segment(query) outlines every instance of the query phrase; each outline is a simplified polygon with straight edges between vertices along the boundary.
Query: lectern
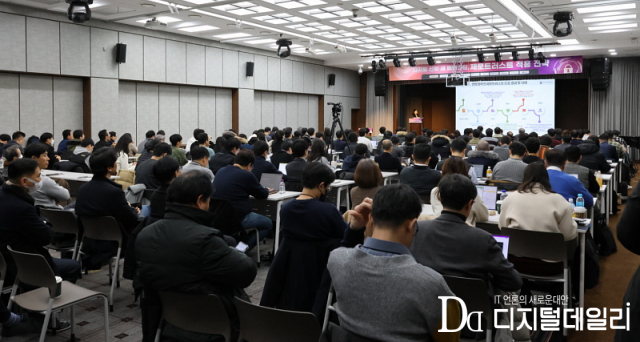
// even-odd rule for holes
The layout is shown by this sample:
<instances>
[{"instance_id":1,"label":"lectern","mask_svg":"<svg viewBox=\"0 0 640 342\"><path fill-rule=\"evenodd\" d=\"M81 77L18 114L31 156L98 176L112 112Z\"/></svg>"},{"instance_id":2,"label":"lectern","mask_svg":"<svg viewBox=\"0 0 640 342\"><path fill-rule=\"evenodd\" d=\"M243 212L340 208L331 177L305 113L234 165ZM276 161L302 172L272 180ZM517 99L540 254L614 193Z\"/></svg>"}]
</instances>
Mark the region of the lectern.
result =
<instances>
[{"instance_id":1,"label":"lectern","mask_svg":"<svg viewBox=\"0 0 640 342\"><path fill-rule=\"evenodd\" d=\"M419 135L422 134L423 124L423 118L419 117L412 117L414 118L409 118L409 132L414 131L416 131Z\"/></svg>"}]
</instances>

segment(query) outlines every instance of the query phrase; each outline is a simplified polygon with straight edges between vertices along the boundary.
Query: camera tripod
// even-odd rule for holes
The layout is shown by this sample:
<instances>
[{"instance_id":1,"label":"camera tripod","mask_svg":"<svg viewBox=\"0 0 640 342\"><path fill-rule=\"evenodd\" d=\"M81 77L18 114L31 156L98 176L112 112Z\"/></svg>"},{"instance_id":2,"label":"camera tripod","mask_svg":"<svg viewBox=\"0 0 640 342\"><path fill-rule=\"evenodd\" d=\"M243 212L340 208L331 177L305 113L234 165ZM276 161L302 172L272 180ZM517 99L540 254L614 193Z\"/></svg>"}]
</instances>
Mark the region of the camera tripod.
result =
<instances>
[{"instance_id":1,"label":"camera tripod","mask_svg":"<svg viewBox=\"0 0 640 342\"><path fill-rule=\"evenodd\" d=\"M333 152L333 145L334 137L336 130L336 125L338 125L344 136L346 141L346 137L344 134L345 132L340 119L340 113L338 112L334 112L333 115L332 127L331 128L328 147L326 148L331 148ZM352 154L351 148L348 142L347 143L346 149L348 149L349 150L349 154Z\"/></svg>"}]
</instances>

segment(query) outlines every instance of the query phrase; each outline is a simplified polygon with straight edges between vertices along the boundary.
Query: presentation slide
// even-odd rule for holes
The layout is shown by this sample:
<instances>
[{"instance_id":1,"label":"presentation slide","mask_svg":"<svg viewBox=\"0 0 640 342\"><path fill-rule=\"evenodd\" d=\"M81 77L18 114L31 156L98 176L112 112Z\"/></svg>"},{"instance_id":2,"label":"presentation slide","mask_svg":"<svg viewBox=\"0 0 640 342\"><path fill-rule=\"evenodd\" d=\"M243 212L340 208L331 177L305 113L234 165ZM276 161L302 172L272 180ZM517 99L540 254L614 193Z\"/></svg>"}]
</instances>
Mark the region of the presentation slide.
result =
<instances>
[{"instance_id":1,"label":"presentation slide","mask_svg":"<svg viewBox=\"0 0 640 342\"><path fill-rule=\"evenodd\" d=\"M518 128L525 128L526 132L536 132L541 135L546 133L547 129L555 127L555 80L550 79L542 80L521 80L470 82L465 86L456 87L456 129L462 131L466 128L475 128L482 125L484 129L499 127L506 132L511 131L517 134Z\"/></svg>"}]
</instances>

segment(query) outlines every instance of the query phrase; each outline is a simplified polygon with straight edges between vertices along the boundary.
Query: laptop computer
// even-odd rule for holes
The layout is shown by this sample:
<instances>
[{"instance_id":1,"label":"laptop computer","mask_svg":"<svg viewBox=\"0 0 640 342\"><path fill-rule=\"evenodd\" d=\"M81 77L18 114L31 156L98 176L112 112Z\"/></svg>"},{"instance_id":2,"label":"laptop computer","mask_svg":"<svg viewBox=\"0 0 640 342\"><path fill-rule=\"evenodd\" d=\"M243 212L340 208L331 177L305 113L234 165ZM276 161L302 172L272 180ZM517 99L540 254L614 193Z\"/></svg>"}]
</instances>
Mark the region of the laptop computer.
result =
<instances>
[{"instance_id":1,"label":"laptop computer","mask_svg":"<svg viewBox=\"0 0 640 342\"><path fill-rule=\"evenodd\" d=\"M484 167L484 165L476 164L471 164L471 165L474 169L476 176L477 177L479 178L484 177L483 171Z\"/></svg>"},{"instance_id":2,"label":"laptop computer","mask_svg":"<svg viewBox=\"0 0 640 342\"><path fill-rule=\"evenodd\" d=\"M282 174L286 175L287 174L286 167L288 163L280 163L279 166L279 171L283 173Z\"/></svg>"},{"instance_id":3,"label":"laptop computer","mask_svg":"<svg viewBox=\"0 0 640 342\"><path fill-rule=\"evenodd\" d=\"M373 149L376 149L377 147L377 141L374 139L372 139L371 142Z\"/></svg>"},{"instance_id":4,"label":"laptop computer","mask_svg":"<svg viewBox=\"0 0 640 342\"><path fill-rule=\"evenodd\" d=\"M263 173L260 180L260 184L264 187L272 189L269 193L274 193L278 192L279 188L280 182L282 179L282 174Z\"/></svg>"},{"instance_id":5,"label":"laptop computer","mask_svg":"<svg viewBox=\"0 0 640 342\"><path fill-rule=\"evenodd\" d=\"M505 258L508 258L509 238L508 236L503 236L493 235L494 238L498 244L502 249L503 254Z\"/></svg>"},{"instance_id":6,"label":"laptop computer","mask_svg":"<svg viewBox=\"0 0 640 342\"><path fill-rule=\"evenodd\" d=\"M488 210L496 210L496 205L498 190L499 189L495 186L476 185L477 190L485 205L487 206Z\"/></svg>"}]
</instances>

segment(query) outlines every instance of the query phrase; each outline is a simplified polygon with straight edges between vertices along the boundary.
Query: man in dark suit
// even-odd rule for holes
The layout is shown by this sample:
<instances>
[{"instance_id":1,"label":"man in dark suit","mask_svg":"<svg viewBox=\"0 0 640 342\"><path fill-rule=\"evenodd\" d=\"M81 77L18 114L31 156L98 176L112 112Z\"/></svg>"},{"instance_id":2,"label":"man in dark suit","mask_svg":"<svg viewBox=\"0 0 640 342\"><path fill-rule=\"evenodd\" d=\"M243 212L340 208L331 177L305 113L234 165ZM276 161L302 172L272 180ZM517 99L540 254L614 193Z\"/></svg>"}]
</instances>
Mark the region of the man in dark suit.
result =
<instances>
[{"instance_id":1,"label":"man in dark suit","mask_svg":"<svg viewBox=\"0 0 640 342\"><path fill-rule=\"evenodd\" d=\"M291 139L287 140L284 140L281 145L281 149L278 151L274 151L270 159L273 166L277 169L279 169L281 163L287 164L293 160L292 152L291 148L292 148L293 143Z\"/></svg>"},{"instance_id":2,"label":"man in dark suit","mask_svg":"<svg viewBox=\"0 0 640 342\"><path fill-rule=\"evenodd\" d=\"M470 213L477 191L475 186L468 177L458 174L450 174L442 178L438 186L439 197L444 207L441 215L433 221L419 221L416 234L410 249L417 262L421 264L432 268L440 274L446 275L475 278L479 278L492 283L493 287L506 291L518 291L522 285L522 278L510 262L504 256L501 248L491 234L481 229L467 225L465 221Z\"/></svg>"},{"instance_id":3,"label":"man in dark suit","mask_svg":"<svg viewBox=\"0 0 640 342\"><path fill-rule=\"evenodd\" d=\"M292 154L294 158L292 161L287 164L286 169L287 176L286 189L288 191L302 191L302 171L307 164L306 157L307 157L309 145L304 139L294 141L292 148Z\"/></svg>"},{"instance_id":4,"label":"man in dark suit","mask_svg":"<svg viewBox=\"0 0 640 342\"><path fill-rule=\"evenodd\" d=\"M105 128L98 133L99 139L100 140L96 143L95 148L96 150L101 148L104 147L111 147L113 143L110 139L109 133Z\"/></svg>"},{"instance_id":5,"label":"man in dark suit","mask_svg":"<svg viewBox=\"0 0 640 342\"><path fill-rule=\"evenodd\" d=\"M117 156L115 150L110 148L104 148L93 153L89 160L93 177L90 181L79 188L77 196L75 211L79 217L90 217L111 216L115 218L121 231L123 240L122 247L127 246L127 240L130 234L139 222L139 209L131 207L127 201L120 185L109 178L117 173ZM115 255L117 249L115 243L85 239L83 250L86 254L82 264L88 269L98 269L111 257Z\"/></svg>"},{"instance_id":6,"label":"man in dark suit","mask_svg":"<svg viewBox=\"0 0 640 342\"><path fill-rule=\"evenodd\" d=\"M400 182L410 185L420 196L425 204L430 204L430 198L431 190L438 185L440 178L440 174L437 170L430 169L428 165L431 158L431 147L427 144L419 144L414 146L412 157L414 161L414 165L403 169L400 175Z\"/></svg>"},{"instance_id":7,"label":"man in dark suit","mask_svg":"<svg viewBox=\"0 0 640 342\"><path fill-rule=\"evenodd\" d=\"M381 144L383 149L383 153L379 156L375 157L375 162L379 164L380 170L384 171L401 172L403 168L399 159L399 158L392 156L391 153L393 150L393 143L388 139L383 140Z\"/></svg>"},{"instance_id":8,"label":"man in dark suit","mask_svg":"<svg viewBox=\"0 0 640 342\"><path fill-rule=\"evenodd\" d=\"M229 165L233 165L235 160L236 155L240 148L241 144L240 140L234 137L229 139L225 142L225 147L219 152L209 159L209 169L213 172L214 176L218 170L223 167Z\"/></svg>"},{"instance_id":9,"label":"man in dark suit","mask_svg":"<svg viewBox=\"0 0 640 342\"><path fill-rule=\"evenodd\" d=\"M282 174L272 163L266 160L266 156L268 155L269 145L265 141L259 140L254 143L253 147L253 152L255 156L255 160L252 171L251 171L259 182L263 173ZM286 181L286 175L282 178Z\"/></svg>"},{"instance_id":10,"label":"man in dark suit","mask_svg":"<svg viewBox=\"0 0 640 342\"><path fill-rule=\"evenodd\" d=\"M353 154L344 159L342 169L345 172L349 172L354 173L357 166L360 160L367 158L368 152L368 147L364 144L356 144Z\"/></svg>"},{"instance_id":11,"label":"man in dark suit","mask_svg":"<svg viewBox=\"0 0 640 342\"><path fill-rule=\"evenodd\" d=\"M599 136L600 148L606 159L608 159L616 161L618 160L618 156L616 148L608 143L610 136L606 133L604 133Z\"/></svg>"}]
</instances>

